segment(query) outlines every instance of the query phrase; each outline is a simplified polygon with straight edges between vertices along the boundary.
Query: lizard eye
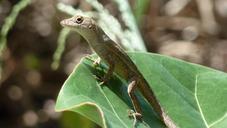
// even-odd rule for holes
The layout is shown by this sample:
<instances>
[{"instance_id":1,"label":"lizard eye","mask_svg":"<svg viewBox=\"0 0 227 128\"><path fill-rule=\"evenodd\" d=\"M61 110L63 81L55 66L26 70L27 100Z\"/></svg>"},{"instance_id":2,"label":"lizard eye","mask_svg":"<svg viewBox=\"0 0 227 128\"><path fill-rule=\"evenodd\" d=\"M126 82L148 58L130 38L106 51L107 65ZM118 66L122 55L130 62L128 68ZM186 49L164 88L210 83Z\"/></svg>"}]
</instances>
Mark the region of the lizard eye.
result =
<instances>
[{"instance_id":1,"label":"lizard eye","mask_svg":"<svg viewBox=\"0 0 227 128\"><path fill-rule=\"evenodd\" d=\"M83 22L83 18L84 17L80 16L76 18L76 23L80 24L81 23Z\"/></svg>"}]
</instances>

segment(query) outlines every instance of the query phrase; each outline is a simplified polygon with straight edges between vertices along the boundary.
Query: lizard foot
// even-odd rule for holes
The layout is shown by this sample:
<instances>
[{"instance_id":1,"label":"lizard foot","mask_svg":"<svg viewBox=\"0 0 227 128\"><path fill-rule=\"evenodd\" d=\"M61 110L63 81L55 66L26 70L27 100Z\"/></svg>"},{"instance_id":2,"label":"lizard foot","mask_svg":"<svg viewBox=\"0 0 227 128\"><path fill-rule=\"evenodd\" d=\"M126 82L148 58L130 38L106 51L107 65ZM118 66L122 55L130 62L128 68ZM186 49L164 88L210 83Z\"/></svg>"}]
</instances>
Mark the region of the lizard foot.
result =
<instances>
[{"instance_id":1,"label":"lizard foot","mask_svg":"<svg viewBox=\"0 0 227 128\"><path fill-rule=\"evenodd\" d=\"M101 58L99 56L98 58L94 60L93 64L96 68L99 64L100 66L101 60Z\"/></svg>"},{"instance_id":2,"label":"lizard foot","mask_svg":"<svg viewBox=\"0 0 227 128\"><path fill-rule=\"evenodd\" d=\"M93 62L93 66L95 67L99 66L101 62L101 58L100 57L96 58L94 58L90 56L85 56L85 58Z\"/></svg>"},{"instance_id":3,"label":"lizard foot","mask_svg":"<svg viewBox=\"0 0 227 128\"><path fill-rule=\"evenodd\" d=\"M137 112L132 111L134 110L129 110L128 113L129 118L134 119L133 124L133 128L136 128L138 121L143 122L142 119L142 114L141 114Z\"/></svg>"},{"instance_id":4,"label":"lizard foot","mask_svg":"<svg viewBox=\"0 0 227 128\"><path fill-rule=\"evenodd\" d=\"M129 118L132 118L137 120L142 121L142 116L143 118L142 114L141 114L137 112L132 111L134 110L129 110L128 113Z\"/></svg>"}]
</instances>

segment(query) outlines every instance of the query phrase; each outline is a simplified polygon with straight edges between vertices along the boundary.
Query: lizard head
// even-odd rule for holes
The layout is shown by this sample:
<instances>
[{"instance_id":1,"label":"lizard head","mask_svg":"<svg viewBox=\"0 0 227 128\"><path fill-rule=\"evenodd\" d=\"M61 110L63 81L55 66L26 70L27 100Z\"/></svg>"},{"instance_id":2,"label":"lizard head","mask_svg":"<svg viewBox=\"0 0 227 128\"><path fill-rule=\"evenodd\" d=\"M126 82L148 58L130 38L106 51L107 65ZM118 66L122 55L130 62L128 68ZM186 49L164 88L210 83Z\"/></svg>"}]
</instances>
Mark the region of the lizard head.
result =
<instances>
[{"instance_id":1,"label":"lizard head","mask_svg":"<svg viewBox=\"0 0 227 128\"><path fill-rule=\"evenodd\" d=\"M77 15L73 17L68 19L63 20L59 23L64 27L69 28L72 30L74 30L81 34L82 36L86 36L94 34L97 29L98 29L96 23L92 18L86 17L79 15Z\"/></svg>"}]
</instances>

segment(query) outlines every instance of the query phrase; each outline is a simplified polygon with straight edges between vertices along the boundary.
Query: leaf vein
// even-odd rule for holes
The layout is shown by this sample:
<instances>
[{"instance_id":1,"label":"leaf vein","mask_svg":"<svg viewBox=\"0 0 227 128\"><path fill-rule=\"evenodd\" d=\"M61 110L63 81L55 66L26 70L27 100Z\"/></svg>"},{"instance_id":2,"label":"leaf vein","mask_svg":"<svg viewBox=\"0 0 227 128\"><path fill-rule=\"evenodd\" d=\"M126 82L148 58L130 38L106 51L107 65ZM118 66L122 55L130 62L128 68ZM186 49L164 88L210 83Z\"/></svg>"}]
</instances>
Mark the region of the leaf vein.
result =
<instances>
[{"instance_id":1,"label":"leaf vein","mask_svg":"<svg viewBox=\"0 0 227 128\"><path fill-rule=\"evenodd\" d=\"M211 127L225 119L227 117L227 113L225 113L221 118L215 121L208 126Z\"/></svg>"},{"instance_id":2,"label":"leaf vein","mask_svg":"<svg viewBox=\"0 0 227 128\"><path fill-rule=\"evenodd\" d=\"M197 86L198 82L197 84L198 80L198 76L200 75L196 75L195 86L195 97L196 103L198 107L199 111L201 115L202 120L203 120L206 127L209 128L209 127L206 121L203 113L198 99L197 94Z\"/></svg>"},{"instance_id":3,"label":"leaf vein","mask_svg":"<svg viewBox=\"0 0 227 128\"><path fill-rule=\"evenodd\" d=\"M113 110L113 114L114 112L116 116L119 120L124 126L124 127L128 128L128 127L120 118L114 108L112 104L108 99L102 89L100 84L97 85L100 87L98 87L100 91L103 95L112 109Z\"/></svg>"},{"instance_id":4,"label":"leaf vein","mask_svg":"<svg viewBox=\"0 0 227 128\"><path fill-rule=\"evenodd\" d=\"M167 68L163 65L163 59L161 59L161 63L160 64L163 68L164 70L170 74L171 74L171 76L178 84L179 82L179 86L180 84L182 88L186 90L184 91L189 90L185 87L184 87L182 83L178 81L176 77L175 78L173 74L172 76L172 73L167 70L169 69L165 69ZM171 87L168 88L172 89L175 93L176 94L180 96L184 99L185 103L189 104L190 105L192 109L196 110L194 106L189 102L188 101L185 97L185 96L178 92L174 89ZM190 93L189 94L193 95L194 94L190 91L186 91Z\"/></svg>"}]
</instances>

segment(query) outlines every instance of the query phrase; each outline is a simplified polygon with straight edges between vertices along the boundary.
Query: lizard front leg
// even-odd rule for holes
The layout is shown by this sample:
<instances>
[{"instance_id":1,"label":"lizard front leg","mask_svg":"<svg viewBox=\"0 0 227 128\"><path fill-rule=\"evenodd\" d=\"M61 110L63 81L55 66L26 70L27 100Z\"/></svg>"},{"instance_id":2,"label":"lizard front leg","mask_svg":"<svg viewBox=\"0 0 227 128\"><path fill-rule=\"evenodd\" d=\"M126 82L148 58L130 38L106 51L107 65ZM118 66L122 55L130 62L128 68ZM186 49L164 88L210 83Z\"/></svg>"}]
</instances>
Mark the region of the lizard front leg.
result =
<instances>
[{"instance_id":1,"label":"lizard front leg","mask_svg":"<svg viewBox=\"0 0 227 128\"><path fill-rule=\"evenodd\" d=\"M98 58L94 60L93 64L95 67L101 63L101 58L99 56Z\"/></svg>"},{"instance_id":2,"label":"lizard front leg","mask_svg":"<svg viewBox=\"0 0 227 128\"><path fill-rule=\"evenodd\" d=\"M97 77L95 78L101 81L101 85L102 84L109 80L112 75L114 71L115 64L114 61L113 61L110 59L108 59L108 68L107 73L102 77L104 78L99 78ZM93 61L93 64L96 68L98 64L99 65L101 61L101 58L99 57L95 59L90 57L91 56L86 56L87 59Z\"/></svg>"},{"instance_id":3,"label":"lizard front leg","mask_svg":"<svg viewBox=\"0 0 227 128\"><path fill-rule=\"evenodd\" d=\"M108 68L107 72L104 76L102 80L103 84L104 83L109 80L111 76L112 76L114 71L115 65L114 61L110 59L108 62Z\"/></svg>"},{"instance_id":4,"label":"lizard front leg","mask_svg":"<svg viewBox=\"0 0 227 128\"><path fill-rule=\"evenodd\" d=\"M85 58L93 62L94 67L97 67L101 62L101 58L100 57L96 58L94 58L90 56L85 56Z\"/></svg>"}]
</instances>

